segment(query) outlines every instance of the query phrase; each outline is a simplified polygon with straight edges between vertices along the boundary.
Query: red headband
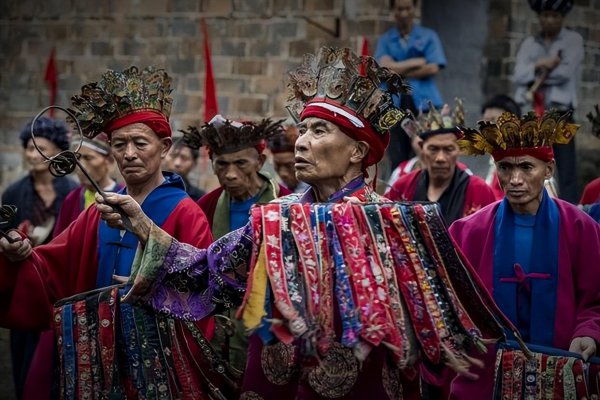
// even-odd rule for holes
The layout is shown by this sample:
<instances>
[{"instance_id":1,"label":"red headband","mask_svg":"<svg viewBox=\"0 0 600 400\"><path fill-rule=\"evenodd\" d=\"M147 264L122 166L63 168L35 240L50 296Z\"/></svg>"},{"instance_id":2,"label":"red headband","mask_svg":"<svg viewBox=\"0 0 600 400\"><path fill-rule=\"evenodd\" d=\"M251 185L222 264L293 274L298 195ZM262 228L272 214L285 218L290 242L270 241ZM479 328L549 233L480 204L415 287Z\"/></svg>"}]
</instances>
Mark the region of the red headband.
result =
<instances>
[{"instance_id":1,"label":"red headband","mask_svg":"<svg viewBox=\"0 0 600 400\"><path fill-rule=\"evenodd\" d=\"M390 137L389 133L381 134L376 132L366 120L352 110L337 103L326 99L314 99L307 103L300 116L301 120L311 117L321 118L337 125L346 135L355 140L359 141L363 141L369 144L369 151L366 157L363 161L363 168L373 165L381 160L389 143Z\"/></svg>"},{"instance_id":2,"label":"red headband","mask_svg":"<svg viewBox=\"0 0 600 400\"><path fill-rule=\"evenodd\" d=\"M554 159L554 155L552 147L548 146L544 146L542 147L518 148L513 148L505 150L494 150L491 154L494 160L498 161L506 157L515 157L528 155L543 161L548 162Z\"/></svg>"},{"instance_id":3,"label":"red headband","mask_svg":"<svg viewBox=\"0 0 600 400\"><path fill-rule=\"evenodd\" d=\"M106 133L110 136L113 131L128 125L136 123L142 123L148 126L159 138L170 137L172 136L171 128L167 119L163 114L155 111L140 111L118 118L110 122L104 129Z\"/></svg>"}]
</instances>

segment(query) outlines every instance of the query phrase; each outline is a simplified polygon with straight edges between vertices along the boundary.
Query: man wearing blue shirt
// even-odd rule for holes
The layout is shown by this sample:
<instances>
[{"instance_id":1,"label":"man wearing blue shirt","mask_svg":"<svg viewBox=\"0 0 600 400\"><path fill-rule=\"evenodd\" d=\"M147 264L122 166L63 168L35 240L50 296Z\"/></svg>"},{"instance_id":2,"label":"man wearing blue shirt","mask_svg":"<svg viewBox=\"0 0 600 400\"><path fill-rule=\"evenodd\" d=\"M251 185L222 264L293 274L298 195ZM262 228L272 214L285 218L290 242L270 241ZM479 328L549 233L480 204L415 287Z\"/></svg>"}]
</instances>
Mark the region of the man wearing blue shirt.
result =
<instances>
[{"instance_id":1,"label":"man wearing blue shirt","mask_svg":"<svg viewBox=\"0 0 600 400\"><path fill-rule=\"evenodd\" d=\"M378 41L375 58L381 65L391 69L407 78L412 90L411 96L404 95L399 106L410 109L417 114L419 110L428 111L430 100L436 108L441 108L444 103L438 89L435 84L434 77L447 63L441 42L436 32L414 23L417 0L396 0L394 11L396 26L384 33ZM411 147L406 135L402 133L401 128L397 128L398 132L392 132L390 147L390 160L394 169L401 161L409 158L409 154Z\"/></svg>"},{"instance_id":2,"label":"man wearing blue shirt","mask_svg":"<svg viewBox=\"0 0 600 400\"><path fill-rule=\"evenodd\" d=\"M375 58L383 65L408 78L411 87L414 104L417 109L428 109L428 101L431 101L436 108L442 108L443 101L434 81L434 77L447 63L441 42L436 32L414 23L416 8L416 0L397 0L394 11L396 25L381 36L378 42Z\"/></svg>"}]
</instances>

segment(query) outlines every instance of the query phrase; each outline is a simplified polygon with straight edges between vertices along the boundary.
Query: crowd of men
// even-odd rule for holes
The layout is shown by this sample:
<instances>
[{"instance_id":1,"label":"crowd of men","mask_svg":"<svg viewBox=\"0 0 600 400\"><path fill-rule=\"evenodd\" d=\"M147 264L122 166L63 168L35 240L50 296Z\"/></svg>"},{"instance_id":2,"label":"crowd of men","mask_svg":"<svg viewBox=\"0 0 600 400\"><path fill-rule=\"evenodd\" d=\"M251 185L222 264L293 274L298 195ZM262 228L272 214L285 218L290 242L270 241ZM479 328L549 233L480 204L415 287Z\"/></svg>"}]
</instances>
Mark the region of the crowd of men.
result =
<instances>
[{"instance_id":1,"label":"crowd of men","mask_svg":"<svg viewBox=\"0 0 600 400\"><path fill-rule=\"evenodd\" d=\"M421 315L436 317L429 304L422 304L407 294L402 271L380 273L378 266L416 262L413 253L421 255L424 271L433 262L444 275L456 256L466 272L475 274L467 287L489 293L490 309L502 311L507 337L588 361L597 354L600 337L600 255L599 194L597 181L591 183L577 207L573 109L577 108L576 77L583 55L582 37L562 26L573 1L533 0L529 3L539 15L541 31L522 42L514 71L515 96L493 95L483 104L478 127L467 127L460 97L453 106L444 103L433 79L447 64L438 34L414 22L416 0L396 0L394 9L397 25L381 37L374 58L360 58L347 49L322 48L288 75L290 120L236 121L220 114L174 139L170 124L172 81L167 71L153 67L109 71L71 98L71 110L85 135L80 145L70 144L67 124L43 116L25 126L20 135L30 173L4 191L1 204L18 206L17 216L1 227L6 234L0 239L0 326L10 328L13 373L18 399L94 398L110 375L112 398L137 398L150 378L133 372L121 383L106 369L104 348L93 358L84 329L98 329L101 344L104 319L88 327L91 310L86 306L70 329L53 306L64 298L125 283L120 300L167 316L171 341L186 343L186 351L170 346L165 365L155 366L157 376L164 368L175 375L165 380L171 398L315 399L328 398L424 398L483 399L510 389L519 397L521 388L498 387L496 351L490 337L485 355L473 353L454 359L462 344L452 343L440 359L428 358L424 338L417 353L407 358L390 335L379 341L370 336L383 326L400 326L399 316L417 304ZM430 238L414 236L402 256L386 264L385 257L396 257L389 226L411 226L408 211L402 223L385 209L378 224L369 215L355 223L383 231L377 244L363 237L336 239L332 207L337 204L386 205L392 202L415 205L436 203L444 222L426 219L412 225L429 226ZM78 151L82 165L106 195L100 196L84 174L78 173L80 186L68 177L53 177L40 152L50 158L69 149ZM190 176L204 147L220 187L206 192L193 184ZM374 190L372 168L387 155L397 167L380 195ZM460 154L489 157L489 170L480 178L458 159ZM424 243L441 246L447 236L457 255L439 258ZM361 319L363 330L351 326L361 313L375 316L380 303L385 303L377 322ZM225 373L205 363L223 359L232 377L224 389ZM415 327L398 329L399 335L426 337L415 319ZM371 260L368 273L348 263L360 257ZM486 304L486 294L465 307L468 314ZM449 308L461 311L466 293L459 293ZM416 273L423 294L433 281ZM599 132L600 115L589 113L594 132ZM137 313L132 326L150 332ZM115 344L133 352L137 345L116 340ZM146 360L148 343L139 343L141 359ZM277 175L272 177L262 169L270 161ZM443 280L436 284L452 293L452 284ZM428 334L441 338L444 330L437 326ZM77 336L75 350L66 345L70 336ZM96 386L86 375L102 374ZM327 205L322 215L310 205ZM115 163L123 183L113 178ZM412 232L399 230L401 240ZM360 330L360 339L347 336Z\"/></svg>"}]
</instances>

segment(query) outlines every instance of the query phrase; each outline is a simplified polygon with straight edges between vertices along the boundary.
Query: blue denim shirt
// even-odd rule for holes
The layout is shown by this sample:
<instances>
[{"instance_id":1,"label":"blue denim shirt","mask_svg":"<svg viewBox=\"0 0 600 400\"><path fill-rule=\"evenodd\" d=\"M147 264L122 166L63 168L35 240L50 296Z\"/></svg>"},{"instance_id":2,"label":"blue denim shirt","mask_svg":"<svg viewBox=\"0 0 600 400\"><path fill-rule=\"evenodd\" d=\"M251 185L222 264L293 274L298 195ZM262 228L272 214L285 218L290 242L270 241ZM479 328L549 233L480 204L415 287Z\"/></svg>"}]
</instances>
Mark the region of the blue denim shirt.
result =
<instances>
[{"instance_id":1,"label":"blue denim shirt","mask_svg":"<svg viewBox=\"0 0 600 400\"><path fill-rule=\"evenodd\" d=\"M381 57L386 55L397 61L401 61L412 58L421 57L425 58L428 64L437 64L440 68L444 68L447 62L440 39L435 31L415 24L412 29L407 38L402 38L399 30L395 27L390 29L379 38L375 54L375 58L379 61ZM428 107L428 100L432 102L436 108L443 107L443 102L440 93L435 84L434 76L423 78L407 78L412 88L412 94L415 105L418 109L426 110Z\"/></svg>"}]
</instances>

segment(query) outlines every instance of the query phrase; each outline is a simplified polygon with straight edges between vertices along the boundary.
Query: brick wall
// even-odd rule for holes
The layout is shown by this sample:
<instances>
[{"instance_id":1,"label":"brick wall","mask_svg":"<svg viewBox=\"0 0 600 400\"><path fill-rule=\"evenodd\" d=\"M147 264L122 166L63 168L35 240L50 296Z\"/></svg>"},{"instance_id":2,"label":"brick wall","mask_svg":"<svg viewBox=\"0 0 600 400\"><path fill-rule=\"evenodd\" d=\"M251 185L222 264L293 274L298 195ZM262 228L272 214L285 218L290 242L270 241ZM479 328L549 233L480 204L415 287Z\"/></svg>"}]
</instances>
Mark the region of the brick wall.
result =
<instances>
[{"instance_id":1,"label":"brick wall","mask_svg":"<svg viewBox=\"0 0 600 400\"><path fill-rule=\"evenodd\" d=\"M355 20L339 19L340 37L335 37L316 27L316 23L329 30L335 30L336 20L344 11L343 0L331 0L114 0L103 2L92 0L53 0L39 1L5 1L0 6L0 132L0 190L22 173L18 133L21 127L48 103L48 92L43 80L45 64L51 48L55 46L59 76L57 104L66 106L70 97L86 82L97 79L106 68L121 68L134 64L143 66L153 64L166 68L174 76L175 96L172 124L175 130L198 122L203 102L204 68L200 19L205 18L209 29L220 111L230 117L284 116L285 90L284 72L301 61L301 56L324 44L358 47L358 35L367 35L373 47L378 35L389 26L391 21L386 0L354 2Z\"/></svg>"}]
</instances>

